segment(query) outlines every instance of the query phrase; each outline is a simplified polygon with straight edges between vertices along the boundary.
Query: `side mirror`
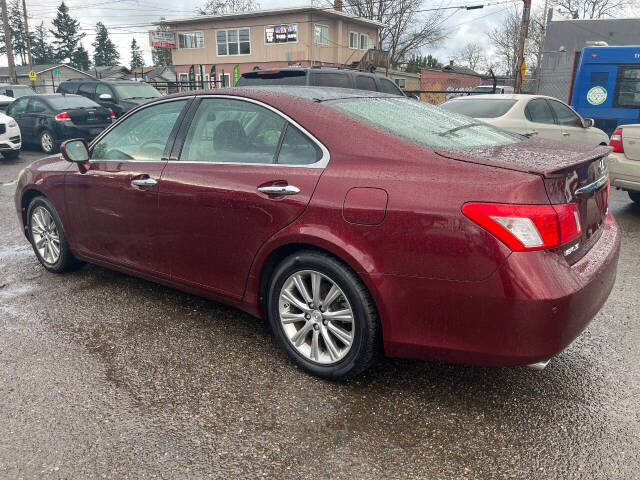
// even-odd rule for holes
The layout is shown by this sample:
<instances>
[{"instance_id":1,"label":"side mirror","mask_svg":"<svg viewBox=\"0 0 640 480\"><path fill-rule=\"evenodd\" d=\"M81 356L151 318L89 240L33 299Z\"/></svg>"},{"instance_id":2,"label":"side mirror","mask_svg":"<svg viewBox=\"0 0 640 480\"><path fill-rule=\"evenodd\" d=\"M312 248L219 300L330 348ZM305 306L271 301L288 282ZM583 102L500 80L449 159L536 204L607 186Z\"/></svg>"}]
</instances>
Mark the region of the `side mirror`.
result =
<instances>
[{"instance_id":1,"label":"side mirror","mask_svg":"<svg viewBox=\"0 0 640 480\"><path fill-rule=\"evenodd\" d=\"M588 128L593 127L595 123L594 119L590 118L584 118L583 120L582 118L583 128Z\"/></svg>"},{"instance_id":2,"label":"side mirror","mask_svg":"<svg viewBox=\"0 0 640 480\"><path fill-rule=\"evenodd\" d=\"M113 99L112 95L110 94L104 93L99 95L99 100L106 101L112 101Z\"/></svg>"},{"instance_id":3,"label":"side mirror","mask_svg":"<svg viewBox=\"0 0 640 480\"><path fill-rule=\"evenodd\" d=\"M84 139L73 139L72 140L68 140L62 143L60 147L61 152L64 159L70 162L77 163L84 163L89 161L89 154L88 147Z\"/></svg>"}]
</instances>

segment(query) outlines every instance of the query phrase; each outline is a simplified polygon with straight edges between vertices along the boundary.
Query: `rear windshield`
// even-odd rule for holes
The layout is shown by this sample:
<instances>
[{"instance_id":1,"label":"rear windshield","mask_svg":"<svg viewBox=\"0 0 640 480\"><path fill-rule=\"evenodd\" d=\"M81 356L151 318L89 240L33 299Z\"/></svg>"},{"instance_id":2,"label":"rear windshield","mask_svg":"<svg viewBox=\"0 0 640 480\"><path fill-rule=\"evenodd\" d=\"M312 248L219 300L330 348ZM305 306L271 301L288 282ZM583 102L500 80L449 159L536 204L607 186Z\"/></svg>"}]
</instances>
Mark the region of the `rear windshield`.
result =
<instances>
[{"instance_id":1,"label":"rear windshield","mask_svg":"<svg viewBox=\"0 0 640 480\"><path fill-rule=\"evenodd\" d=\"M440 105L440 107L452 112L458 113L475 118L497 118L507 113L517 101L512 99L465 99L463 100L450 100Z\"/></svg>"},{"instance_id":2,"label":"rear windshield","mask_svg":"<svg viewBox=\"0 0 640 480\"><path fill-rule=\"evenodd\" d=\"M281 85L306 85L306 71L297 71L295 72L252 72L242 75L236 84L236 86L258 86Z\"/></svg>"},{"instance_id":3,"label":"rear windshield","mask_svg":"<svg viewBox=\"0 0 640 480\"><path fill-rule=\"evenodd\" d=\"M427 103L404 98L358 98L328 102L328 105L350 116L392 135L427 147L449 149L494 146L516 143L522 141L524 137L508 132L459 114L450 112Z\"/></svg>"},{"instance_id":4,"label":"rear windshield","mask_svg":"<svg viewBox=\"0 0 640 480\"><path fill-rule=\"evenodd\" d=\"M160 92L150 85L141 83L139 84L129 84L113 85L120 99L145 98L155 98L161 96Z\"/></svg>"},{"instance_id":5,"label":"rear windshield","mask_svg":"<svg viewBox=\"0 0 640 480\"><path fill-rule=\"evenodd\" d=\"M35 95L36 93L31 87L25 86L12 86L7 88L7 92L14 98L17 98L28 95Z\"/></svg>"},{"instance_id":6,"label":"rear windshield","mask_svg":"<svg viewBox=\"0 0 640 480\"><path fill-rule=\"evenodd\" d=\"M63 95L59 96L53 97L48 97L47 100L55 109L63 109L84 108L99 107L99 105L93 101L85 97L80 96Z\"/></svg>"}]
</instances>

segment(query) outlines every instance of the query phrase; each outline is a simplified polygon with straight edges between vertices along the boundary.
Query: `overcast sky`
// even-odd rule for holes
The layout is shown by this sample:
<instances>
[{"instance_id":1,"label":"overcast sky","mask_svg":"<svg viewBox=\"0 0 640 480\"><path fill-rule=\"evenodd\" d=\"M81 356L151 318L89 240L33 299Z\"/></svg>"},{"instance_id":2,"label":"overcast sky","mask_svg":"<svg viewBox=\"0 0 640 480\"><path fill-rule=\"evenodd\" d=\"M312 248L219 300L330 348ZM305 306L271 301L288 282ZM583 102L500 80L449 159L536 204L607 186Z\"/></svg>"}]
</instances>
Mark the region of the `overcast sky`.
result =
<instances>
[{"instance_id":1,"label":"overcast sky","mask_svg":"<svg viewBox=\"0 0 640 480\"><path fill-rule=\"evenodd\" d=\"M193 16L197 7L203 4L204 0L66 0L72 16L81 22L81 27L87 36L81 41L92 56L93 50L91 44L95 39L95 23L101 21L107 26L111 37L118 48L121 56L121 64L128 65L130 58L130 43L134 36L143 50L146 63L151 64L151 52L147 32L151 27L144 25L162 18L179 18ZM446 14L452 16L443 24L449 35L440 47L422 52L434 54L441 62L446 63L462 45L468 42L477 42L486 47L487 43L486 32L498 25L505 10L510 5L497 5L469 11L461 10L448 10ZM31 31L43 20L48 28L61 0L26 0L29 12ZM309 5L311 0L259 0L262 9ZM449 5L493 3L496 0L442 0ZM6 65L6 56L2 56L2 64ZM425 1L425 7L433 5Z\"/></svg>"}]
</instances>

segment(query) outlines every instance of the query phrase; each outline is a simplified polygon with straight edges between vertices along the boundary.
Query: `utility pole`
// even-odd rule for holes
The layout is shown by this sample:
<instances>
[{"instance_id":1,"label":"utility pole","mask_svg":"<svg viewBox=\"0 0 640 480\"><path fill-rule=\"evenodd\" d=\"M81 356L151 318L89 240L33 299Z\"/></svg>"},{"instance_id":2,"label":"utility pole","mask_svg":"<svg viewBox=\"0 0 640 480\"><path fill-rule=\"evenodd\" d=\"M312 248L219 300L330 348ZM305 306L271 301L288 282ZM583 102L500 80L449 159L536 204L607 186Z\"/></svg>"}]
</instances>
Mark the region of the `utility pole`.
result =
<instances>
[{"instance_id":1,"label":"utility pole","mask_svg":"<svg viewBox=\"0 0 640 480\"><path fill-rule=\"evenodd\" d=\"M30 37L28 23L28 18L26 4L26 0L23 0L23 10L25 30L26 40L27 51L28 59L29 71L33 70L33 65L31 49ZM34 83L32 81L32 86Z\"/></svg>"},{"instance_id":2,"label":"utility pole","mask_svg":"<svg viewBox=\"0 0 640 480\"><path fill-rule=\"evenodd\" d=\"M4 31L6 51L8 62L8 71L10 83L17 83L17 79L15 69L15 65L13 51L11 43L11 34L8 17L7 5L6 0L0 0L0 4L2 8L2 16Z\"/></svg>"},{"instance_id":3,"label":"utility pole","mask_svg":"<svg viewBox=\"0 0 640 480\"><path fill-rule=\"evenodd\" d=\"M528 29L530 18L531 0L523 0L524 4L523 11L518 51L515 76L514 93L520 93L523 76L522 67L524 60L524 53L525 41L528 35Z\"/></svg>"}]
</instances>

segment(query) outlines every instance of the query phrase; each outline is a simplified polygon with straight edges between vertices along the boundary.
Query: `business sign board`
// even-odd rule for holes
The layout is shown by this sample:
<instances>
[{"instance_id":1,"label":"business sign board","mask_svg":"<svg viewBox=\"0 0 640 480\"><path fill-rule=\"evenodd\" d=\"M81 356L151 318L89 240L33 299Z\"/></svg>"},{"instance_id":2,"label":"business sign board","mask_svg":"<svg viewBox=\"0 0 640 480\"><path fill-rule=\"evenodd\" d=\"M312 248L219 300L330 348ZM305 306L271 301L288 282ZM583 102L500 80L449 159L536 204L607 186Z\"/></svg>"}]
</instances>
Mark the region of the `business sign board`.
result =
<instances>
[{"instance_id":1,"label":"business sign board","mask_svg":"<svg viewBox=\"0 0 640 480\"><path fill-rule=\"evenodd\" d=\"M268 44L280 43L297 42L298 30L298 24L283 24L279 25L265 26L265 43Z\"/></svg>"},{"instance_id":2,"label":"business sign board","mask_svg":"<svg viewBox=\"0 0 640 480\"><path fill-rule=\"evenodd\" d=\"M175 34L173 32L163 31L150 31L150 43L152 47L171 48L176 48Z\"/></svg>"}]
</instances>

